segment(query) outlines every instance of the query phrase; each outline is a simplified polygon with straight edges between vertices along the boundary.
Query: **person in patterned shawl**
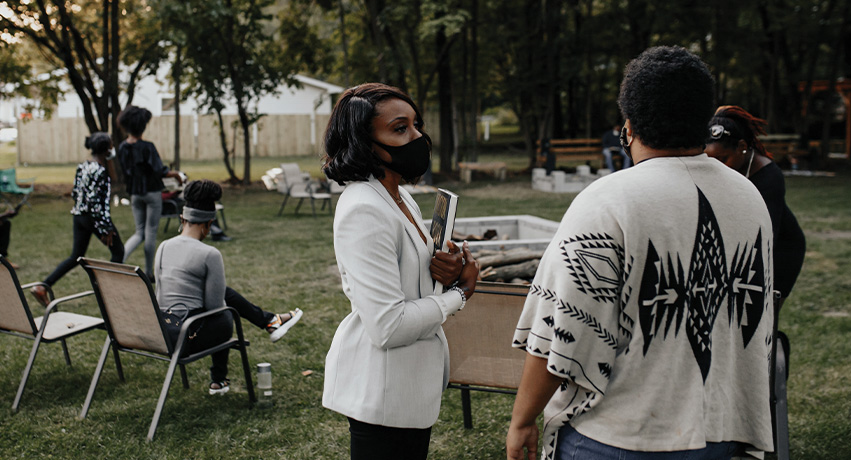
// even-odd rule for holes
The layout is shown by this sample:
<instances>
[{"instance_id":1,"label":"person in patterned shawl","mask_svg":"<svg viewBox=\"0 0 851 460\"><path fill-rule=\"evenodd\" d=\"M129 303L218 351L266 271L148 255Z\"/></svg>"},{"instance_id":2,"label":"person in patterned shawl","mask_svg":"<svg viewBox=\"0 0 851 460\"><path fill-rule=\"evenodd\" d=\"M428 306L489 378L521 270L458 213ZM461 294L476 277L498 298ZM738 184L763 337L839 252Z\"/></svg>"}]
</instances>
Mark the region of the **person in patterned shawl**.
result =
<instances>
[{"instance_id":1,"label":"person in patterned shawl","mask_svg":"<svg viewBox=\"0 0 851 460\"><path fill-rule=\"evenodd\" d=\"M111 254L111 261L121 263L124 255L124 247L118 232L111 218L110 210L111 180L105 166L108 159L115 156L112 140L107 132L96 132L85 139L85 147L91 150L91 158L79 164L76 170L74 185L71 195L74 202L71 212L73 216L73 243L71 255L59 264L43 282L51 287L63 276L77 265L77 259L85 255L92 235L96 235L109 249ZM38 285L31 289L32 294L45 306L50 302L45 286Z\"/></svg>"},{"instance_id":2,"label":"person in patterned shawl","mask_svg":"<svg viewBox=\"0 0 851 460\"><path fill-rule=\"evenodd\" d=\"M772 227L768 211L757 189L744 177L704 153L707 125L714 108L714 81L704 62L681 47L654 47L645 51L626 66L618 101L625 122L620 138L636 166L595 181L573 200L540 263L515 332L514 346L528 352L506 442L508 459L535 458L539 449L536 417L543 411L543 459L728 459L735 455L758 455L773 448L769 396L769 358L772 328Z\"/></svg>"}]
</instances>

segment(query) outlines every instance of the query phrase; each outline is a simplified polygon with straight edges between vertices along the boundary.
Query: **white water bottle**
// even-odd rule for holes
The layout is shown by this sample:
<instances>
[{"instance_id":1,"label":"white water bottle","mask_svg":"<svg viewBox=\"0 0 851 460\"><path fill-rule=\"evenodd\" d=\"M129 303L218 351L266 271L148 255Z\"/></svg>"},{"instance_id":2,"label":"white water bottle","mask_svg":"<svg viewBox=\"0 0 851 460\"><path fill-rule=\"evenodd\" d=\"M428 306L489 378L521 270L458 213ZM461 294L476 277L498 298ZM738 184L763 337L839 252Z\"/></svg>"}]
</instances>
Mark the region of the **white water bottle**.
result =
<instances>
[{"instance_id":1,"label":"white water bottle","mask_svg":"<svg viewBox=\"0 0 851 460\"><path fill-rule=\"evenodd\" d=\"M257 367L257 387L259 395L258 396L258 407L263 408L269 408L273 406L273 402L271 363L259 363Z\"/></svg>"}]
</instances>

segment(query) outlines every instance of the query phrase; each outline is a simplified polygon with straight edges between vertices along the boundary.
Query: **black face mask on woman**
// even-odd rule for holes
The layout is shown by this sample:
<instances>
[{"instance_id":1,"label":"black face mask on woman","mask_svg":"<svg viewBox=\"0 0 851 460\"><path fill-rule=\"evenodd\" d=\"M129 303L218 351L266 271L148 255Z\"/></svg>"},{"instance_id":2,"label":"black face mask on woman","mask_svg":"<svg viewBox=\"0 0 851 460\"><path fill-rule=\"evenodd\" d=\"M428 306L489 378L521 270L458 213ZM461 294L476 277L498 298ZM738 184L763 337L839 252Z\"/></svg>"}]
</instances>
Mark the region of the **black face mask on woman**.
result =
<instances>
[{"instance_id":1,"label":"black face mask on woman","mask_svg":"<svg viewBox=\"0 0 851 460\"><path fill-rule=\"evenodd\" d=\"M428 169L429 163L431 160L431 140L425 133L421 137L401 146L389 146L373 140L375 144L383 148L391 157L391 162L382 162L387 168L400 174L405 181L412 182L423 175Z\"/></svg>"}]
</instances>

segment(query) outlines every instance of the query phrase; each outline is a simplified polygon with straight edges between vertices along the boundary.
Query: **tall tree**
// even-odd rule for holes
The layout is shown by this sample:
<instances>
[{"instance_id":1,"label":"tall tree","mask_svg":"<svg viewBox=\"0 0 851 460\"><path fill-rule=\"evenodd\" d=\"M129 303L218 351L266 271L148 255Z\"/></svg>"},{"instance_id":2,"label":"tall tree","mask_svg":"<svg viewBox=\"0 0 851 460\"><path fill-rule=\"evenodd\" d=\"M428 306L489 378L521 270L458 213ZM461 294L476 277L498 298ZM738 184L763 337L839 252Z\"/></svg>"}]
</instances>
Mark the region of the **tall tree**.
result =
<instances>
[{"instance_id":1,"label":"tall tree","mask_svg":"<svg viewBox=\"0 0 851 460\"><path fill-rule=\"evenodd\" d=\"M256 102L261 96L275 92L282 82L288 81L288 73L281 68L278 60L280 47L274 39L273 17L267 12L275 0L188 0L167 11L166 23L183 31L186 42L183 66L188 78L187 91L198 98L201 106L218 115L221 122L221 114L228 104L235 106L242 135L244 155L243 178L238 178L229 161L231 153L227 147L226 142L222 142L224 161L232 182L248 185L251 180L251 126L263 116L257 111ZM224 140L226 127L219 122L220 137Z\"/></svg>"},{"instance_id":2,"label":"tall tree","mask_svg":"<svg viewBox=\"0 0 851 460\"><path fill-rule=\"evenodd\" d=\"M65 71L69 82L82 103L83 117L90 131L109 131L121 109L119 101L120 88L119 79L121 58L133 63L124 88L131 102L136 81L149 67L154 58L157 45L157 37L135 35L132 30L126 34L143 43L136 50L141 52L134 56L120 51L121 24L119 9L123 12L131 11L126 21L137 20L148 11L144 8L137 8L135 2L129 1L119 4L119 0L81 0L74 2L59 0L19 0L0 2L0 8L5 12L0 17L0 27L15 36L35 44L52 65Z\"/></svg>"}]
</instances>

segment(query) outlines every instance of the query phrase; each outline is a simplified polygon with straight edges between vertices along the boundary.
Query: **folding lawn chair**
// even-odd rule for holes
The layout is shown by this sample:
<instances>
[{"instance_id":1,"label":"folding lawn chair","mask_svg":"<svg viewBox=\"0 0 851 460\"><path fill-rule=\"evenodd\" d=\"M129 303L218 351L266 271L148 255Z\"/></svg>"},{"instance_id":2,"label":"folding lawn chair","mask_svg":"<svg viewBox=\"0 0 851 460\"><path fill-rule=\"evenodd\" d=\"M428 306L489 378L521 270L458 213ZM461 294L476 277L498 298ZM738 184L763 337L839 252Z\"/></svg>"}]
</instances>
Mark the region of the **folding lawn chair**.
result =
<instances>
[{"instance_id":1,"label":"folding lawn chair","mask_svg":"<svg viewBox=\"0 0 851 460\"><path fill-rule=\"evenodd\" d=\"M149 280L142 270L137 267L80 257L79 262L89 276L104 320L108 335L100 356L80 417L82 419L86 417L108 354L112 347L120 380L125 381L119 357L119 351L133 353L138 355L170 362L147 437L148 441L153 440L175 370L179 364L184 388L189 388L185 365L225 349L234 348L240 351L250 404L256 402L246 348L249 344L244 339L240 318L236 310L230 307L223 307L190 317L183 323L176 344L169 339L157 301ZM237 337L207 349L184 356L189 326L200 319L220 313L229 309L233 315Z\"/></svg>"},{"instance_id":2,"label":"folding lawn chair","mask_svg":"<svg viewBox=\"0 0 851 460\"><path fill-rule=\"evenodd\" d=\"M789 438L787 392L787 382L789 370L788 365L790 347L788 338L783 332L778 330L780 306L782 302L778 291L774 291L774 309L773 340L771 354L770 396L773 434L774 440L774 450L778 460L789 460L790 456L789 447Z\"/></svg>"},{"instance_id":3,"label":"folding lawn chair","mask_svg":"<svg viewBox=\"0 0 851 460\"><path fill-rule=\"evenodd\" d=\"M5 203L10 206L19 208L24 204L30 205L26 202L34 188L34 184L35 178L21 179L16 178L16 168L8 168L6 169L0 169L0 195ZM23 197L18 203L14 203L7 197L10 195L23 195ZM22 187L21 184L27 184Z\"/></svg>"},{"instance_id":4,"label":"folding lawn chair","mask_svg":"<svg viewBox=\"0 0 851 460\"><path fill-rule=\"evenodd\" d=\"M97 328L103 329L103 319L73 313L58 311L59 304L93 294L93 291L87 291L53 300L53 291L46 284L38 282L21 286L14 270L9 262L0 255L0 288L3 294L0 298L0 332L23 338L35 340L12 406L13 411L17 411L38 351L41 343L61 342L66 363L69 367L71 363L65 339L72 336ZM22 290L36 285L46 286L50 300L43 316L34 317Z\"/></svg>"},{"instance_id":5,"label":"folding lawn chair","mask_svg":"<svg viewBox=\"0 0 851 460\"><path fill-rule=\"evenodd\" d=\"M323 210L326 203L329 205L329 213L331 210L331 204L332 194L320 191L321 187L318 181L311 180L309 174L302 172L297 164L293 163L283 163L281 166L281 173L278 175L277 182L278 191L286 196L279 210L278 217L282 214L284 208L289 198L291 197L300 199L294 212L297 214L300 207L305 199L309 199L311 205L313 216L316 218L315 201L323 201Z\"/></svg>"},{"instance_id":6,"label":"folding lawn chair","mask_svg":"<svg viewBox=\"0 0 851 460\"><path fill-rule=\"evenodd\" d=\"M516 326L529 290L529 286L486 282L478 282L475 296L467 302L463 314L449 316L443 326L450 354L450 365L449 388L461 389L463 419L465 428L473 428L470 390L495 393L514 394L519 386L526 354L511 346Z\"/></svg>"}]
</instances>

